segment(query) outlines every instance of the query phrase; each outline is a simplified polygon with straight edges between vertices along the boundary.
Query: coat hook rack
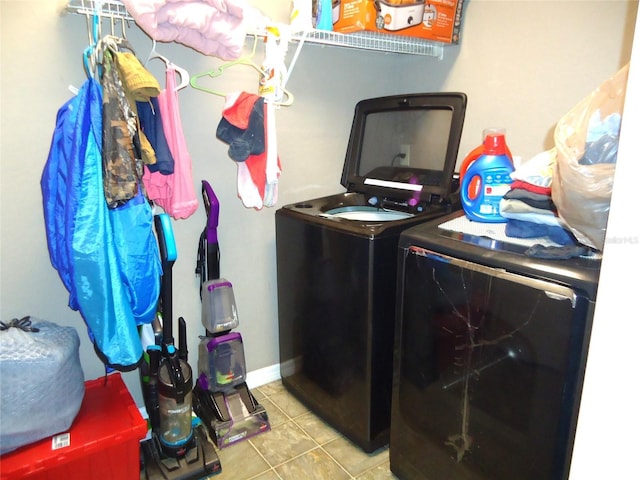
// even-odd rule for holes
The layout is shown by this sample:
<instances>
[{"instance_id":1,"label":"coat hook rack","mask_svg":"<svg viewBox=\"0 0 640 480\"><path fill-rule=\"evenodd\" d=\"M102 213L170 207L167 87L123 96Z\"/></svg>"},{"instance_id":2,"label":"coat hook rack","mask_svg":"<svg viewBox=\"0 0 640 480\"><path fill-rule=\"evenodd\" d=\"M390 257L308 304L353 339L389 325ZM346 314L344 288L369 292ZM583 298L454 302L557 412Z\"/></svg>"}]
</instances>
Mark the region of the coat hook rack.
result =
<instances>
[{"instance_id":1,"label":"coat hook rack","mask_svg":"<svg viewBox=\"0 0 640 480\"><path fill-rule=\"evenodd\" d=\"M104 18L119 19L129 21L134 21L133 17L128 12L126 8L122 2L118 0L70 0L67 5L66 10L71 13L87 15L92 15L97 13Z\"/></svg>"}]
</instances>

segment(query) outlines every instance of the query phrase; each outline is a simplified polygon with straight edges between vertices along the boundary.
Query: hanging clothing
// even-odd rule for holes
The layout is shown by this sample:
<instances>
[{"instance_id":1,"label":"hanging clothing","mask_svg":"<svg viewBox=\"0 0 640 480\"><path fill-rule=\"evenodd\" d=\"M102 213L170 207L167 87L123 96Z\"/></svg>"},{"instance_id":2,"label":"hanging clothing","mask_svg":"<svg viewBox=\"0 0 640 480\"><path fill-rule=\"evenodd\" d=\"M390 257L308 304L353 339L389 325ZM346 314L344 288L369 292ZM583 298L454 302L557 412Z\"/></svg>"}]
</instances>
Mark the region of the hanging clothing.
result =
<instances>
[{"instance_id":1,"label":"hanging clothing","mask_svg":"<svg viewBox=\"0 0 640 480\"><path fill-rule=\"evenodd\" d=\"M156 164L146 166L152 172L159 172L164 175L169 175L174 173L175 161L168 144L164 129L161 109L160 109L158 97L151 97L147 102L136 102L139 120L142 131L149 141L155 153L156 159Z\"/></svg>"},{"instance_id":2,"label":"hanging clothing","mask_svg":"<svg viewBox=\"0 0 640 480\"><path fill-rule=\"evenodd\" d=\"M198 203L193 182L192 169L192 160L188 150L182 127L176 84L176 69L169 64L166 70L166 81L165 88L157 98L158 107L157 112L160 117L163 133L170 152L174 161L174 174L165 175L160 172L155 172L148 168L144 170L143 181L148 197L164 209L164 211L175 219L188 218L198 209Z\"/></svg>"},{"instance_id":3,"label":"hanging clothing","mask_svg":"<svg viewBox=\"0 0 640 480\"><path fill-rule=\"evenodd\" d=\"M281 171L280 159L277 154L273 105L268 105L263 97L245 92L239 92L227 96L222 116L216 131L217 138L229 144L229 156L237 163L237 182L238 194L246 208L260 209L264 206L273 206L277 200L277 184Z\"/></svg>"},{"instance_id":4,"label":"hanging clothing","mask_svg":"<svg viewBox=\"0 0 640 480\"><path fill-rule=\"evenodd\" d=\"M90 77L81 87L78 94L63 105L58 112L50 150L41 179L44 216L48 248L51 262L69 292L69 307L80 312L88 328L89 334L99 358L108 366L123 371L135 369L142 359L142 349L137 325L153 321L159 296L161 271L160 256L153 232L151 208L138 189L132 200L117 208L109 209L104 195L102 161L102 94L99 83Z\"/></svg>"},{"instance_id":5,"label":"hanging clothing","mask_svg":"<svg viewBox=\"0 0 640 480\"><path fill-rule=\"evenodd\" d=\"M244 92L233 95L229 95L223 111L223 115L217 127L216 134L217 138L229 144L228 154L230 158L238 162L245 162L249 156L262 154L265 150L265 121L264 98Z\"/></svg>"},{"instance_id":6,"label":"hanging clothing","mask_svg":"<svg viewBox=\"0 0 640 480\"><path fill-rule=\"evenodd\" d=\"M141 129L137 109L137 102L147 102L150 98L159 96L160 91L160 87L158 82L154 76L144 67L133 53L128 52L114 51L114 58L121 84L121 94L123 93L129 103L131 109L135 116L136 123L135 128L139 145L142 162L146 165L155 165L156 161L155 151L144 133ZM140 174L143 172L140 167Z\"/></svg>"},{"instance_id":7,"label":"hanging clothing","mask_svg":"<svg viewBox=\"0 0 640 480\"><path fill-rule=\"evenodd\" d=\"M138 184L142 174L141 148L139 142L136 115L125 95L120 76L111 51L105 50L103 60L103 73L101 77L101 82L103 94L102 119L103 132L104 192L108 206L112 208L124 204L135 196L138 190Z\"/></svg>"},{"instance_id":8,"label":"hanging clothing","mask_svg":"<svg viewBox=\"0 0 640 480\"><path fill-rule=\"evenodd\" d=\"M265 102L265 114L266 118L265 127L267 139L267 154L265 170L265 175L263 199L265 206L270 207L274 206L277 202L278 198L278 184L281 171L281 166L278 154L275 113L275 105L271 102Z\"/></svg>"}]
</instances>

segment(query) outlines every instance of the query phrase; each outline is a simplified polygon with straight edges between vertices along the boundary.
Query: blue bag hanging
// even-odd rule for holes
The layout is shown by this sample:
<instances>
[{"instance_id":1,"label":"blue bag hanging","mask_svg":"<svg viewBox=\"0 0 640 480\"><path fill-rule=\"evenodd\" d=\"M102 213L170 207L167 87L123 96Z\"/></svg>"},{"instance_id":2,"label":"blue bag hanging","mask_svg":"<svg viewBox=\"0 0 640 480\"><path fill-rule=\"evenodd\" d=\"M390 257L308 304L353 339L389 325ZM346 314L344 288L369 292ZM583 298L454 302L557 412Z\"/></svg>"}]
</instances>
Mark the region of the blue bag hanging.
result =
<instances>
[{"instance_id":1,"label":"blue bag hanging","mask_svg":"<svg viewBox=\"0 0 640 480\"><path fill-rule=\"evenodd\" d=\"M160 293L160 284L159 280L162 274L162 270L156 237L153 233L153 211L145 197L139 189L137 195L122 206L109 210L109 215L118 252L119 268L129 297L133 316L137 325L151 323L155 317L157 309L157 304Z\"/></svg>"},{"instance_id":2,"label":"blue bag hanging","mask_svg":"<svg viewBox=\"0 0 640 480\"><path fill-rule=\"evenodd\" d=\"M135 369L142 358L142 348L137 328L138 324L152 321L157 303L160 277L159 254L155 242L150 242L154 232L145 225L151 208L144 200L113 211L109 210L104 196L102 166L102 95L99 83L90 77L82 86L76 96L64 104L59 111L49 154L41 179L45 224L50 258L69 293L69 307L80 312L86 324L98 355L107 366L123 371Z\"/></svg>"}]
</instances>

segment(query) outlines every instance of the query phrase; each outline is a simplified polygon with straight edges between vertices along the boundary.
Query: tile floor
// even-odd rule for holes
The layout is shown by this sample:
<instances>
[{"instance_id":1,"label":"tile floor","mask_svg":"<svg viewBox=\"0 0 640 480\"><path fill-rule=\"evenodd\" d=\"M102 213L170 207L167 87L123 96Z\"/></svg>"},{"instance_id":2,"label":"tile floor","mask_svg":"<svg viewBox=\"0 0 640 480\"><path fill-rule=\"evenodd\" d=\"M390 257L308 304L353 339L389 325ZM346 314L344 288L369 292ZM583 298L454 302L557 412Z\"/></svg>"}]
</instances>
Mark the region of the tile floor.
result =
<instances>
[{"instance_id":1,"label":"tile floor","mask_svg":"<svg viewBox=\"0 0 640 480\"><path fill-rule=\"evenodd\" d=\"M211 478L215 480L336 480L346 479L363 480L393 480L397 478L390 472L388 446L367 454L317 417L287 391L279 380L263 386L250 389L258 401L267 411L272 430L217 451L223 468L221 473Z\"/></svg>"}]
</instances>

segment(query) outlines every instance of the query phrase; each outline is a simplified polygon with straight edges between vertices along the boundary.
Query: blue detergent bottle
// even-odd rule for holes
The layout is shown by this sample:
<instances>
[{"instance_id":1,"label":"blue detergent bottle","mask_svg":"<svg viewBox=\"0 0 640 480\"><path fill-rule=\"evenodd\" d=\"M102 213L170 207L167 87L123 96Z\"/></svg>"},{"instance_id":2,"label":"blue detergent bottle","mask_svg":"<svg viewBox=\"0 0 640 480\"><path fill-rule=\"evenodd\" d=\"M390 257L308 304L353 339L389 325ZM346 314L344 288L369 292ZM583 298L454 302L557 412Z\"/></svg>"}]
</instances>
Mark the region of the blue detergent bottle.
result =
<instances>
[{"instance_id":1,"label":"blue detergent bottle","mask_svg":"<svg viewBox=\"0 0 640 480\"><path fill-rule=\"evenodd\" d=\"M484 141L482 154L469 165L461 181L461 201L465 213L469 220L486 223L498 223L508 220L500 215L499 205L502 198L511 188L512 179L510 175L514 170L514 166L508 155L504 134L488 134Z\"/></svg>"}]
</instances>

